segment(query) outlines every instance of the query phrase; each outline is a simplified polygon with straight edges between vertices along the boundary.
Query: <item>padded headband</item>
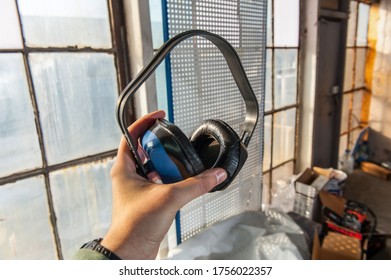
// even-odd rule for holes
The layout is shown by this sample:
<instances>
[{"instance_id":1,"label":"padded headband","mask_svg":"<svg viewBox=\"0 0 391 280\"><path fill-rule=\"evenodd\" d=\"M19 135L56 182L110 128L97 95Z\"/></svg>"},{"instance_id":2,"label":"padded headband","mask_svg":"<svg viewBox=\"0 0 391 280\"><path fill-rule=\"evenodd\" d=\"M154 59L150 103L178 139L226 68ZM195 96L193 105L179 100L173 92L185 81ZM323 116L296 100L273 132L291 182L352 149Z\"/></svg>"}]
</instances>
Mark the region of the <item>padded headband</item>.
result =
<instances>
[{"instance_id":1,"label":"padded headband","mask_svg":"<svg viewBox=\"0 0 391 280\"><path fill-rule=\"evenodd\" d=\"M117 120L130 149L134 155L139 174L147 178L147 171L142 162L137 152L137 147L131 137L125 121L126 104L140 87L149 77L172 50L181 42L191 37L198 36L205 38L214 44L220 51L223 55L241 94L245 102L246 110L246 114L241 140L246 147L247 147L251 138L258 120L259 113L258 102L246 75L244 69L237 53L233 47L224 38L212 33L200 30L191 30L179 34L168 40L157 52L152 59L126 87L121 94L117 106Z\"/></svg>"}]
</instances>

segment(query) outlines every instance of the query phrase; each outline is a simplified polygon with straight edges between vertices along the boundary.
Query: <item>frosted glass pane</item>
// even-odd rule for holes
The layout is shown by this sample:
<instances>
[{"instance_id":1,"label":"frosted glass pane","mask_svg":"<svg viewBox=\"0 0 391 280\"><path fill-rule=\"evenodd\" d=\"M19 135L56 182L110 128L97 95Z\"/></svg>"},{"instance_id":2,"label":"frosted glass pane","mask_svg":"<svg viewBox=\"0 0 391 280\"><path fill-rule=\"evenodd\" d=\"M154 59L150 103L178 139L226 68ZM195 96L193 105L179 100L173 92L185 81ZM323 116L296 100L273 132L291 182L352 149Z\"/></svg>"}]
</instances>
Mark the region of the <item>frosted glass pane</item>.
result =
<instances>
[{"instance_id":1,"label":"frosted glass pane","mask_svg":"<svg viewBox=\"0 0 391 280\"><path fill-rule=\"evenodd\" d=\"M347 145L347 135L347 134L340 137L339 148L339 156L341 156L346 152L344 151L348 148Z\"/></svg>"},{"instance_id":2,"label":"frosted glass pane","mask_svg":"<svg viewBox=\"0 0 391 280\"><path fill-rule=\"evenodd\" d=\"M267 49L266 52L266 64L265 91L265 112L272 110L272 51L271 49Z\"/></svg>"},{"instance_id":3,"label":"frosted glass pane","mask_svg":"<svg viewBox=\"0 0 391 280\"><path fill-rule=\"evenodd\" d=\"M15 1L16 0L1 0L0 3L0 49L5 49L22 48L22 44L20 28Z\"/></svg>"},{"instance_id":4,"label":"frosted glass pane","mask_svg":"<svg viewBox=\"0 0 391 280\"><path fill-rule=\"evenodd\" d=\"M33 47L60 47L71 46L84 47L109 48L112 46L108 10L108 5L106 0L85 0L81 1L77 0L18 0L24 33L27 45Z\"/></svg>"},{"instance_id":5,"label":"frosted glass pane","mask_svg":"<svg viewBox=\"0 0 391 280\"><path fill-rule=\"evenodd\" d=\"M348 149L353 150L356 142L358 138L361 131L360 127L359 129L356 129L350 132L349 136L350 138L349 137L349 142Z\"/></svg>"},{"instance_id":6,"label":"frosted glass pane","mask_svg":"<svg viewBox=\"0 0 391 280\"><path fill-rule=\"evenodd\" d=\"M358 17L357 36L357 40L356 45L359 46L366 46L367 44L368 20L369 22L369 5L361 3L359 5Z\"/></svg>"},{"instance_id":7,"label":"frosted glass pane","mask_svg":"<svg viewBox=\"0 0 391 280\"><path fill-rule=\"evenodd\" d=\"M283 46L298 47L299 29L299 0L274 0L274 46L278 47Z\"/></svg>"},{"instance_id":8,"label":"frosted glass pane","mask_svg":"<svg viewBox=\"0 0 391 280\"><path fill-rule=\"evenodd\" d=\"M296 103L297 83L297 50L284 50L276 49L274 59L275 62L274 67L274 109Z\"/></svg>"},{"instance_id":9,"label":"frosted glass pane","mask_svg":"<svg viewBox=\"0 0 391 280\"><path fill-rule=\"evenodd\" d=\"M162 9L162 1L160 0L149 0L150 13L151 23L152 34L153 48L156 49L160 48L163 43L164 43L163 30Z\"/></svg>"},{"instance_id":10,"label":"frosted glass pane","mask_svg":"<svg viewBox=\"0 0 391 280\"><path fill-rule=\"evenodd\" d=\"M352 49L347 49L346 52L345 64L344 81L344 91L347 91L352 89L353 87L353 76L354 70L353 72L354 54L354 50Z\"/></svg>"},{"instance_id":11,"label":"frosted glass pane","mask_svg":"<svg viewBox=\"0 0 391 280\"><path fill-rule=\"evenodd\" d=\"M41 166L42 162L31 101L25 73L25 69L22 55L18 54L0 54L0 150L0 176L3 176L22 171L36 168Z\"/></svg>"},{"instance_id":12,"label":"frosted glass pane","mask_svg":"<svg viewBox=\"0 0 391 280\"><path fill-rule=\"evenodd\" d=\"M273 31L272 26L272 0L268 0L267 5L268 5L267 18L267 46L273 46L272 37L272 33Z\"/></svg>"},{"instance_id":13,"label":"frosted glass pane","mask_svg":"<svg viewBox=\"0 0 391 280\"><path fill-rule=\"evenodd\" d=\"M272 116L270 115L264 117L264 145L263 152L264 150L263 167L263 171L269 170L270 169L271 157L271 138L272 128L271 129L272 122Z\"/></svg>"},{"instance_id":14,"label":"frosted glass pane","mask_svg":"<svg viewBox=\"0 0 391 280\"><path fill-rule=\"evenodd\" d=\"M39 176L34 178L27 179L0 186L0 259L27 259L31 260L46 259L56 259L56 252L51 229L49 222L49 215L43 177Z\"/></svg>"},{"instance_id":15,"label":"frosted glass pane","mask_svg":"<svg viewBox=\"0 0 391 280\"><path fill-rule=\"evenodd\" d=\"M341 134L347 131L348 131L349 125L349 117L350 105L352 94L344 94L343 97L342 109L341 124Z\"/></svg>"},{"instance_id":16,"label":"frosted glass pane","mask_svg":"<svg viewBox=\"0 0 391 280\"><path fill-rule=\"evenodd\" d=\"M366 49L364 48L357 48L356 51L356 59L355 78L355 88L359 88L365 86L365 74L366 54Z\"/></svg>"},{"instance_id":17,"label":"frosted glass pane","mask_svg":"<svg viewBox=\"0 0 391 280\"><path fill-rule=\"evenodd\" d=\"M350 3L350 10L348 23L347 38L347 46L351 47L355 45L356 29L357 9L357 2L355 1L349 1Z\"/></svg>"},{"instance_id":18,"label":"frosted glass pane","mask_svg":"<svg viewBox=\"0 0 391 280\"><path fill-rule=\"evenodd\" d=\"M273 187L275 186L278 180L281 180L289 182L293 174L294 165L292 160L292 162L287 163L273 170L272 177L272 183Z\"/></svg>"},{"instance_id":19,"label":"frosted glass pane","mask_svg":"<svg viewBox=\"0 0 391 280\"><path fill-rule=\"evenodd\" d=\"M54 164L117 148L120 138L120 132L115 117L115 109L118 96L117 79L113 56L101 53L38 53L30 55L31 69L36 92L48 162Z\"/></svg>"},{"instance_id":20,"label":"frosted glass pane","mask_svg":"<svg viewBox=\"0 0 391 280\"><path fill-rule=\"evenodd\" d=\"M274 115L273 138L273 159L272 157L273 167L281 163L294 158L295 136L296 110L297 109L290 109L290 110L279 112Z\"/></svg>"},{"instance_id":21,"label":"frosted glass pane","mask_svg":"<svg viewBox=\"0 0 391 280\"><path fill-rule=\"evenodd\" d=\"M360 125L361 120L361 116L363 99L363 91L357 91L353 93L353 98L352 117L352 128L354 128Z\"/></svg>"},{"instance_id":22,"label":"frosted glass pane","mask_svg":"<svg viewBox=\"0 0 391 280\"><path fill-rule=\"evenodd\" d=\"M112 202L110 172L113 162L112 160L83 165L51 173L50 178L54 205L64 259L69 259L76 250L87 241L104 236L108 230L111 220L111 214Z\"/></svg>"},{"instance_id":23,"label":"frosted glass pane","mask_svg":"<svg viewBox=\"0 0 391 280\"><path fill-rule=\"evenodd\" d=\"M262 210L265 211L267 210L270 204L271 197L270 194L270 174L268 173L264 174L263 173L262 188Z\"/></svg>"}]
</instances>

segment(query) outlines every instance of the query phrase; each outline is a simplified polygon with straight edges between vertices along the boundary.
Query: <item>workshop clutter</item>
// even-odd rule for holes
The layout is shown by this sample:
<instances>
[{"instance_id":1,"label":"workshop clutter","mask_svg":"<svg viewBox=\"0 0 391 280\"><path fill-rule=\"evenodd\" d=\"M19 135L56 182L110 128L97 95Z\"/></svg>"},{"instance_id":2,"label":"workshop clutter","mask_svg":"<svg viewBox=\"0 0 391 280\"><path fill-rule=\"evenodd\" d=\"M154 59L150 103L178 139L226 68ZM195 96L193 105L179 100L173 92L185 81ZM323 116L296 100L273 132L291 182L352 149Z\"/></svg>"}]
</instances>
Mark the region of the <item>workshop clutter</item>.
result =
<instances>
[{"instance_id":1,"label":"workshop clutter","mask_svg":"<svg viewBox=\"0 0 391 280\"><path fill-rule=\"evenodd\" d=\"M325 191L320 191L319 196L322 212L323 231L315 236L312 255L312 259L366 259L370 257L380 249L384 247L386 238L376 232L377 219L375 213L366 205L357 201L351 201L339 196L334 195Z\"/></svg>"},{"instance_id":2,"label":"workshop clutter","mask_svg":"<svg viewBox=\"0 0 391 280\"><path fill-rule=\"evenodd\" d=\"M295 193L294 200L293 212L308 219L320 226L311 229L307 229L307 232L313 230L312 247L312 259L365 259L367 258L385 246L385 238L381 238L376 231L376 216L370 208L358 201L352 201L346 200L343 196L343 187L346 181L348 175L343 171L331 168L326 169L324 168L314 167L306 169L294 178L293 185Z\"/></svg>"},{"instance_id":3,"label":"workshop clutter","mask_svg":"<svg viewBox=\"0 0 391 280\"><path fill-rule=\"evenodd\" d=\"M302 172L294 182L295 193L294 206L293 211L296 213L311 219L317 222L321 222L321 215L319 199L318 195L321 190L323 190L334 194L340 196L342 195L342 187L347 177L346 173L331 168L327 169L317 167L311 168L313 169L308 168Z\"/></svg>"}]
</instances>

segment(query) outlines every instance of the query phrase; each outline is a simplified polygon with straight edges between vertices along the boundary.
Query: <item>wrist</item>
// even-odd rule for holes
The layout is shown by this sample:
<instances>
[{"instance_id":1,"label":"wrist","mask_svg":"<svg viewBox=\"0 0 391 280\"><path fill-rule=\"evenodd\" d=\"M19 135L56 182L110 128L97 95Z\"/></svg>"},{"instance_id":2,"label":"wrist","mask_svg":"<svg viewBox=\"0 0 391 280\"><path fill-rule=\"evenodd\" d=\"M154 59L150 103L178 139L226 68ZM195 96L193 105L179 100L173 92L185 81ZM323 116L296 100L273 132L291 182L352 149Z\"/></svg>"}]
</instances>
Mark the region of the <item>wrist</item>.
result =
<instances>
[{"instance_id":1,"label":"wrist","mask_svg":"<svg viewBox=\"0 0 391 280\"><path fill-rule=\"evenodd\" d=\"M122 260L116 254L101 244L102 238L98 238L100 239L95 239L84 244L81 248L82 249L84 249L91 250L100 254L104 256L110 260Z\"/></svg>"},{"instance_id":2,"label":"wrist","mask_svg":"<svg viewBox=\"0 0 391 280\"><path fill-rule=\"evenodd\" d=\"M129 237L127 238L121 235L112 234L109 232L101 242L101 245L108 249L119 257L124 260L153 260L156 258L157 252L147 253L150 251L147 244L143 244L143 241L138 242L137 245L133 244L134 238Z\"/></svg>"}]
</instances>

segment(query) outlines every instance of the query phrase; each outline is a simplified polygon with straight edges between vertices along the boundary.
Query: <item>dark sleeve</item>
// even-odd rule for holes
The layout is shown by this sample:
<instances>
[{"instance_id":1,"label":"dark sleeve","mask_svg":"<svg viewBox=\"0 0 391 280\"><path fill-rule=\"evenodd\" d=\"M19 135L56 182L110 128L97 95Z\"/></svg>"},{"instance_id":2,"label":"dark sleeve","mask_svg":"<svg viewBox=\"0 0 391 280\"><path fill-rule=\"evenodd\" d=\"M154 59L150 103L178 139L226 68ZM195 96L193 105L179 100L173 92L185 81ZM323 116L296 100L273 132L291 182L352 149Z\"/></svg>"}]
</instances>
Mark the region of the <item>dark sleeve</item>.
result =
<instances>
[{"instance_id":1,"label":"dark sleeve","mask_svg":"<svg viewBox=\"0 0 391 280\"><path fill-rule=\"evenodd\" d=\"M72 257L73 260L109 260L106 256L98 252L94 251L90 249L80 249L76 251Z\"/></svg>"}]
</instances>

